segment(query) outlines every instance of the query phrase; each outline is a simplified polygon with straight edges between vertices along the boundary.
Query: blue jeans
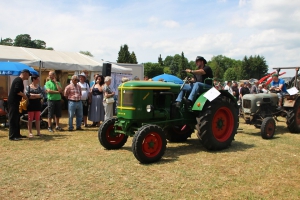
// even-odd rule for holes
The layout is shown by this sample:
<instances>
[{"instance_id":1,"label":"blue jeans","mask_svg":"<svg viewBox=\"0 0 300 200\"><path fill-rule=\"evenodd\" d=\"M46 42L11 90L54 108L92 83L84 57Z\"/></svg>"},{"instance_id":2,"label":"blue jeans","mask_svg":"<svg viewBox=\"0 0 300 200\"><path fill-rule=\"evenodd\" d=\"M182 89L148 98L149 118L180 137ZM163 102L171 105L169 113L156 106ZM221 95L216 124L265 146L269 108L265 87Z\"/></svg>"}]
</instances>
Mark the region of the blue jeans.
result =
<instances>
[{"instance_id":1,"label":"blue jeans","mask_svg":"<svg viewBox=\"0 0 300 200\"><path fill-rule=\"evenodd\" d=\"M181 102L185 94L185 93L190 92L188 99L193 102L195 99L195 97L197 94L198 93L206 91L206 89L209 89L213 86L209 85L199 82L195 82L197 83L189 84L185 84L184 86L180 92L176 100L176 102Z\"/></svg>"},{"instance_id":2,"label":"blue jeans","mask_svg":"<svg viewBox=\"0 0 300 200\"><path fill-rule=\"evenodd\" d=\"M76 128L82 127L81 126L83 115L83 110L82 103L81 101L77 102L71 101L69 99L68 103L68 107L69 121L69 129L72 130L74 129L73 124L73 118L75 114L76 116Z\"/></svg>"}]
</instances>

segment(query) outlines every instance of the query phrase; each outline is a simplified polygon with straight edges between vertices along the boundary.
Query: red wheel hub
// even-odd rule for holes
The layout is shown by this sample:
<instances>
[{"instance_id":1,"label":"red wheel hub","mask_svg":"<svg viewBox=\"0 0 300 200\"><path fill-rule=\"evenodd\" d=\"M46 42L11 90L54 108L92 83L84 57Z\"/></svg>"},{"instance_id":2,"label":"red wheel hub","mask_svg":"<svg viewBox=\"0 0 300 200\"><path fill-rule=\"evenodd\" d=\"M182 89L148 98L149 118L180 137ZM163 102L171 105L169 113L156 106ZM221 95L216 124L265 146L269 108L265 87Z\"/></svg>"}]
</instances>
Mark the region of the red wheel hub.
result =
<instances>
[{"instance_id":1,"label":"red wheel hub","mask_svg":"<svg viewBox=\"0 0 300 200\"><path fill-rule=\"evenodd\" d=\"M119 134L115 133L114 128L114 126L112 125L110 126L109 126L106 132L106 138L109 143L114 144L119 144L123 139L125 135L123 134Z\"/></svg>"},{"instance_id":2,"label":"red wheel hub","mask_svg":"<svg viewBox=\"0 0 300 200\"><path fill-rule=\"evenodd\" d=\"M230 137L234 127L234 117L231 110L229 108L225 107L222 107L218 109L213 117L212 124L212 128L213 134L216 139L221 142L224 142Z\"/></svg>"},{"instance_id":3,"label":"red wheel hub","mask_svg":"<svg viewBox=\"0 0 300 200\"><path fill-rule=\"evenodd\" d=\"M267 135L270 137L271 136L272 136L275 130L275 129L274 125L272 121L269 121L266 125L266 130L265 130Z\"/></svg>"},{"instance_id":4,"label":"red wheel hub","mask_svg":"<svg viewBox=\"0 0 300 200\"><path fill-rule=\"evenodd\" d=\"M161 137L158 133L154 132L152 132L146 135L142 144L142 150L147 157L156 157L154 156L158 155L162 148L162 141Z\"/></svg>"}]
</instances>

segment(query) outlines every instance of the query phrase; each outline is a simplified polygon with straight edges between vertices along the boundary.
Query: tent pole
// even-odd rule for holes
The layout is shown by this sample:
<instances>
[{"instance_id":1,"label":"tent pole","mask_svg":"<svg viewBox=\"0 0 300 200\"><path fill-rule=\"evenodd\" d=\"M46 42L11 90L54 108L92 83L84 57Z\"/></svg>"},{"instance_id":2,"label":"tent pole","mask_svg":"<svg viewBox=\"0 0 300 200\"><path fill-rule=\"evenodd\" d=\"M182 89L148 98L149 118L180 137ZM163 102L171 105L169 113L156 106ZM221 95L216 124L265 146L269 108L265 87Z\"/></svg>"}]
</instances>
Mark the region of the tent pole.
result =
<instances>
[{"instance_id":1,"label":"tent pole","mask_svg":"<svg viewBox=\"0 0 300 200\"><path fill-rule=\"evenodd\" d=\"M39 77L40 75L39 82L40 87L41 85L41 73L42 63L40 59L39 64Z\"/></svg>"}]
</instances>

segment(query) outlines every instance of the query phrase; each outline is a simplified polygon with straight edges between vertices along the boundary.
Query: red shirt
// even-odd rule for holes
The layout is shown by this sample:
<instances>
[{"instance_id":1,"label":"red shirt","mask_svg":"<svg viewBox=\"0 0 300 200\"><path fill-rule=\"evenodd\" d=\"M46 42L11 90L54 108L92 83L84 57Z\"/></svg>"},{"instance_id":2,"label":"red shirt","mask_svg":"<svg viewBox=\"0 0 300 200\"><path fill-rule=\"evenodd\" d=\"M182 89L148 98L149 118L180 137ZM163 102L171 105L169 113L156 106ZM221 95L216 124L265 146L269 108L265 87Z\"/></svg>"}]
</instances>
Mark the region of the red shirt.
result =
<instances>
[{"instance_id":1,"label":"red shirt","mask_svg":"<svg viewBox=\"0 0 300 200\"><path fill-rule=\"evenodd\" d=\"M70 84L65 88L64 95L65 97L66 95L67 99L75 101L80 101L81 99L82 94L81 91L81 87L78 85L77 84L75 85L72 83Z\"/></svg>"}]
</instances>

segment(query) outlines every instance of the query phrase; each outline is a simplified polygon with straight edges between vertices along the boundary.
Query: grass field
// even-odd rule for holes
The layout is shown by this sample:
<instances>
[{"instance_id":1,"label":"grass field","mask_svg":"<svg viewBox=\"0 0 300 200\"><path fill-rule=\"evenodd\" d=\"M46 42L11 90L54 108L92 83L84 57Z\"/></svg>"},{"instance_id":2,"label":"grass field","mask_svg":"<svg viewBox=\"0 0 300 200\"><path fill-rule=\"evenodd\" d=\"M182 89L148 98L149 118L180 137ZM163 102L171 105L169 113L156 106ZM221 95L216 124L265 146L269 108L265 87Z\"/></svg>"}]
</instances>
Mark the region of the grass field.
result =
<instances>
[{"instance_id":1,"label":"grass field","mask_svg":"<svg viewBox=\"0 0 300 200\"><path fill-rule=\"evenodd\" d=\"M278 122L275 138L271 140L263 140L260 136L260 131L252 126L244 124L242 119L240 126L243 130L238 133L230 148L219 152L207 152L201 145L195 135L185 143L168 143L166 153L160 162L148 165L139 164L131 152L131 137L121 150L106 150L100 145L97 135L97 128L88 128L80 132L58 132L50 133L43 129L44 136L40 138L36 136L32 139L26 139L16 142L8 141L8 128L0 128L0 152L1 157L0 174L0 199L300 199L300 134L289 134L284 122ZM62 127L67 130L67 117L62 120ZM25 128L20 132L24 135L28 135Z\"/></svg>"}]
</instances>

